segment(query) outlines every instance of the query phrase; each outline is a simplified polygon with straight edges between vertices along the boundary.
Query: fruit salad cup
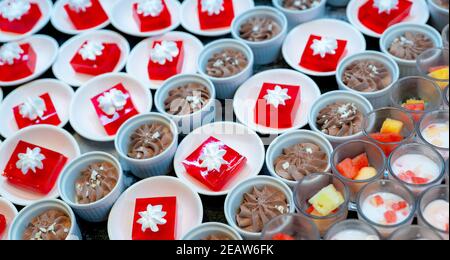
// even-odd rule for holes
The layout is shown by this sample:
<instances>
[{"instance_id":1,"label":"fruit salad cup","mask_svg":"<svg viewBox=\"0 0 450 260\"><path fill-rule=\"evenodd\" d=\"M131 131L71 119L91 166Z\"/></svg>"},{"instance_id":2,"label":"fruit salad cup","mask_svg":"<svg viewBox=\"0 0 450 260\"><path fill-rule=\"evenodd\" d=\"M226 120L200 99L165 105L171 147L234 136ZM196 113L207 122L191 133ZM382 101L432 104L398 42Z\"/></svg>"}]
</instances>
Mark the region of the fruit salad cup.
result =
<instances>
[{"instance_id":1,"label":"fruit salad cup","mask_svg":"<svg viewBox=\"0 0 450 260\"><path fill-rule=\"evenodd\" d=\"M407 241L414 240L442 240L442 238L437 233L430 229L423 227L415 225L410 225L412 226L407 226L400 228L393 233L389 238L389 240Z\"/></svg>"},{"instance_id":2,"label":"fruit salad cup","mask_svg":"<svg viewBox=\"0 0 450 260\"><path fill-rule=\"evenodd\" d=\"M335 224L327 233L324 238L326 240L381 240L380 236L377 230L373 227L364 222L359 220L350 219Z\"/></svg>"},{"instance_id":3,"label":"fruit salad cup","mask_svg":"<svg viewBox=\"0 0 450 260\"><path fill-rule=\"evenodd\" d=\"M350 192L342 180L336 176L326 173L317 173L304 177L296 186L294 196L294 200L297 211L313 221L317 226L321 235L324 236L331 226L338 222L345 220L348 214L348 207Z\"/></svg>"},{"instance_id":4,"label":"fruit salad cup","mask_svg":"<svg viewBox=\"0 0 450 260\"><path fill-rule=\"evenodd\" d=\"M434 81L443 89L449 85L449 48L433 48L423 52L419 57L418 55L416 62L419 73L423 76Z\"/></svg>"},{"instance_id":5,"label":"fruit salad cup","mask_svg":"<svg viewBox=\"0 0 450 260\"><path fill-rule=\"evenodd\" d=\"M449 157L449 110L438 110L440 111L435 111L425 114L420 121L417 127L418 141L426 144L430 146L439 152L446 161Z\"/></svg>"},{"instance_id":6,"label":"fruit salad cup","mask_svg":"<svg viewBox=\"0 0 450 260\"><path fill-rule=\"evenodd\" d=\"M432 187L425 191L419 199L418 204L418 224L425 227L430 229L440 234L444 239L449 240L449 185L440 185L438 186Z\"/></svg>"},{"instance_id":7,"label":"fruit salad cup","mask_svg":"<svg viewBox=\"0 0 450 260\"><path fill-rule=\"evenodd\" d=\"M261 239L264 240L320 240L320 234L315 223L310 219L302 215L298 214L287 214L279 216L266 224L262 232Z\"/></svg>"},{"instance_id":8,"label":"fruit salad cup","mask_svg":"<svg viewBox=\"0 0 450 260\"><path fill-rule=\"evenodd\" d=\"M413 140L415 132L415 126L413 118L407 113L397 108L381 108L370 113L364 117L363 124L363 132L369 141L374 143L380 147L384 152L386 156L389 156L394 149L400 145L411 142Z\"/></svg>"}]
</instances>

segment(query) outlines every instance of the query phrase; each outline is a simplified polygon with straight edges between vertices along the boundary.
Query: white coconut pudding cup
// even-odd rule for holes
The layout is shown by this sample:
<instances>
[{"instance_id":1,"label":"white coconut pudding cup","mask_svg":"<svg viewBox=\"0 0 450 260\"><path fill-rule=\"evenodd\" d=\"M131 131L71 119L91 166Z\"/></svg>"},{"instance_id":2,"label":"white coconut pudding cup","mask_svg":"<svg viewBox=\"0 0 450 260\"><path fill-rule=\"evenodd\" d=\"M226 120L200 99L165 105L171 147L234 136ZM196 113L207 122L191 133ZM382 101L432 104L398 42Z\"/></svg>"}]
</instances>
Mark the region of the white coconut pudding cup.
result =
<instances>
[{"instance_id":1,"label":"white coconut pudding cup","mask_svg":"<svg viewBox=\"0 0 450 260\"><path fill-rule=\"evenodd\" d=\"M275 178L268 176L259 176L247 180L241 183L234 188L227 196L225 200L224 209L226 219L228 223L233 229L237 230L244 239L249 240L258 240L261 236L262 232L257 233L246 231L242 229L237 225L236 216L241 205L243 201L243 197L245 193L252 191L253 187L260 189L265 186L270 186L274 188L278 189L284 193L286 197L289 208L289 213L295 213L295 207L292 190L285 184L281 181Z\"/></svg>"},{"instance_id":2,"label":"white coconut pudding cup","mask_svg":"<svg viewBox=\"0 0 450 260\"><path fill-rule=\"evenodd\" d=\"M365 98L359 94L347 91L332 91L323 95L316 101L311 110L309 114L309 125L312 130L324 136L329 140L331 144L335 147L350 140L357 139L361 138L363 135L363 131L354 135L341 137L328 135L323 133L317 126L317 117L320 111L329 105L337 102L354 103L358 109L364 116L374 110L372 104Z\"/></svg>"},{"instance_id":3,"label":"white coconut pudding cup","mask_svg":"<svg viewBox=\"0 0 450 260\"><path fill-rule=\"evenodd\" d=\"M282 0L272 0L272 4L284 14L287 18L289 24L289 28L292 28L302 23L308 22L325 16L326 8L326 4L327 0L320 0L320 4L316 6L309 9L303 10L292 10L285 8L282 4Z\"/></svg>"},{"instance_id":4,"label":"white coconut pudding cup","mask_svg":"<svg viewBox=\"0 0 450 260\"><path fill-rule=\"evenodd\" d=\"M380 39L380 47L381 51L391 58L396 61L399 67L400 71L400 77L411 76L415 76L420 74L417 69L416 60L407 60L399 58L393 55L389 52L389 48L393 41L398 37L402 35L406 32L421 33L425 35L430 38L433 42L435 48L442 48L442 39L441 35L437 30L432 27L428 25L412 23L400 23L389 28L383 33Z\"/></svg>"},{"instance_id":5,"label":"white coconut pudding cup","mask_svg":"<svg viewBox=\"0 0 450 260\"><path fill-rule=\"evenodd\" d=\"M227 237L231 240L243 240L240 234L234 229L227 225L221 223L215 222L208 222L210 223L205 223L198 226L193 229L183 236L182 240L197 240L195 241L204 240L209 236L214 235L219 235Z\"/></svg>"},{"instance_id":6,"label":"white coconut pudding cup","mask_svg":"<svg viewBox=\"0 0 450 260\"><path fill-rule=\"evenodd\" d=\"M239 16L235 18L232 24L231 31L232 35L235 39L243 41L246 44L252 49L254 56L255 64L260 64L262 65L271 63L278 59L280 55L282 45L285 38L287 34L288 24L287 20L284 14L274 8L270 7L256 7L245 12ZM239 33L241 26L251 18L255 17L266 17L274 20L280 27L281 31L276 35L273 38L259 42L257 42L246 40L240 37L240 33Z\"/></svg>"},{"instance_id":7,"label":"white coconut pudding cup","mask_svg":"<svg viewBox=\"0 0 450 260\"><path fill-rule=\"evenodd\" d=\"M438 5L435 1L436 0L427 0L427 1L431 16L431 23L436 29L441 30L448 24L449 18L449 9L447 9L442 6Z\"/></svg>"},{"instance_id":8,"label":"white coconut pudding cup","mask_svg":"<svg viewBox=\"0 0 450 260\"><path fill-rule=\"evenodd\" d=\"M232 99L238 87L242 84L249 78L253 75L254 56L252 51L249 46L240 41L232 39L223 39L221 40L217 40L212 42L206 46L199 56L197 67L198 67L198 72L203 76L211 80L216 88L216 97L219 99ZM206 68L208 60L216 53L228 48L240 51L247 57L248 63L247 67L237 74L230 77L221 78L213 77L209 76L206 72Z\"/></svg>"},{"instance_id":9,"label":"white coconut pudding cup","mask_svg":"<svg viewBox=\"0 0 450 260\"><path fill-rule=\"evenodd\" d=\"M399 79L400 73L399 67L395 61L389 56L383 53L374 51L366 51L354 54L344 58L339 64L337 68L336 79L340 90L344 90L353 92L357 93L366 98L370 101L375 109L387 106L390 104L389 98L392 91L392 87L397 80ZM378 91L372 92L363 92L357 91L345 85L342 79L345 69L352 63L356 61L361 61L363 60L369 60L379 62L385 65L388 69L392 79L391 83L383 89Z\"/></svg>"},{"instance_id":10,"label":"white coconut pudding cup","mask_svg":"<svg viewBox=\"0 0 450 260\"><path fill-rule=\"evenodd\" d=\"M32 219L38 216L48 210L60 210L66 214L70 218L71 222L71 226L69 230L67 235L66 240L82 240L82 236L79 228L77 223L75 215L72 210L67 204L60 200L53 199L51 200L45 200L39 201L22 209L13 222L8 233L8 240L22 240L25 229Z\"/></svg>"},{"instance_id":11,"label":"white coconut pudding cup","mask_svg":"<svg viewBox=\"0 0 450 260\"><path fill-rule=\"evenodd\" d=\"M293 190L298 181L289 180L282 177L276 173L274 165L274 160L282 154L284 149L297 144L306 143L312 143L318 145L321 149L321 150L326 152L328 157L328 163L327 167L323 172L329 172L331 168L331 155L333 151L333 148L330 142L322 135L316 132L311 131L307 130L298 130L294 131L288 132L276 138L270 145L267 151L266 156L266 166L271 176L272 176L280 180L287 185Z\"/></svg>"},{"instance_id":12,"label":"white coconut pudding cup","mask_svg":"<svg viewBox=\"0 0 450 260\"><path fill-rule=\"evenodd\" d=\"M124 178L122 168L117 159L111 155L101 152L90 152L82 155L74 160L64 168L63 172L62 172L58 181L58 187L61 198L71 207L78 216L89 222L100 222L106 220L111 209L116 200L117 200L125 188ZM116 170L118 175L118 181L112 190L106 196L99 200L89 204L79 204L76 200L75 184L80 175L81 171L85 170L90 165L94 163L100 163L105 162L112 164Z\"/></svg>"},{"instance_id":13,"label":"white coconut pudding cup","mask_svg":"<svg viewBox=\"0 0 450 260\"><path fill-rule=\"evenodd\" d=\"M150 177L168 174L172 169L173 159L178 146L178 127L172 119L165 115L157 113L146 113L134 117L125 122L120 128L115 139L115 148L119 155L119 161L123 164L137 177L143 179ZM157 156L147 159L142 159L142 160L131 158L127 155L128 153L130 141L130 137L140 126L151 123L158 123L163 124L169 127L173 135L173 142L167 149Z\"/></svg>"},{"instance_id":14,"label":"white coconut pudding cup","mask_svg":"<svg viewBox=\"0 0 450 260\"><path fill-rule=\"evenodd\" d=\"M18 211L16 208L10 201L0 197L0 214L4 215L6 220L6 228L3 234L0 238L0 242L2 240L7 240L8 236L8 231L10 227L11 224L16 217L18 213Z\"/></svg>"},{"instance_id":15,"label":"white coconut pudding cup","mask_svg":"<svg viewBox=\"0 0 450 260\"><path fill-rule=\"evenodd\" d=\"M193 130L203 125L214 122L216 117L216 96L214 84L209 79L197 74L180 74L169 79L156 91L155 98L155 105L158 111L159 112L171 118L178 127L179 133L185 135L189 134ZM202 109L193 113L185 115L173 115L167 112L165 108L165 101L168 97L170 91L178 87L183 86L190 83L196 83L206 87L209 91L210 97L209 101L202 107Z\"/></svg>"}]
</instances>

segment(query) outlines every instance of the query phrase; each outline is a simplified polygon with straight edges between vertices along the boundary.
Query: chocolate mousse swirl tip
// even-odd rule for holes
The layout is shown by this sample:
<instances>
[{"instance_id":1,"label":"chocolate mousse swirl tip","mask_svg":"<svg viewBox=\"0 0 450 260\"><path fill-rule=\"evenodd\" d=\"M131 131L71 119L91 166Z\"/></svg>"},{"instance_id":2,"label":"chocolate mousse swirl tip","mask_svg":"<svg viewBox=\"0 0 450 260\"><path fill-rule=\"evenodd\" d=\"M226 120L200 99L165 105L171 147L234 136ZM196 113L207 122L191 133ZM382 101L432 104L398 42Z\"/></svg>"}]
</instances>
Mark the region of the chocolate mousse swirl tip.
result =
<instances>
[{"instance_id":1,"label":"chocolate mousse swirl tip","mask_svg":"<svg viewBox=\"0 0 450 260\"><path fill-rule=\"evenodd\" d=\"M172 143L174 139L174 136L170 129L167 125L159 123L153 123L149 124L145 124L141 126L131 135L128 156L135 159L147 159L152 158L160 154L166 150Z\"/></svg>"},{"instance_id":2,"label":"chocolate mousse swirl tip","mask_svg":"<svg viewBox=\"0 0 450 260\"><path fill-rule=\"evenodd\" d=\"M206 67L206 72L208 76L219 78L223 78L230 77L239 73L247 67L249 62L248 59L244 53L238 50L228 48L214 54L208 61Z\"/></svg>"},{"instance_id":3,"label":"chocolate mousse swirl tip","mask_svg":"<svg viewBox=\"0 0 450 260\"><path fill-rule=\"evenodd\" d=\"M269 40L273 38L279 34L281 30L280 26L274 19L267 17L252 17L241 25L239 33L241 38L250 41L255 42L259 42Z\"/></svg>"},{"instance_id":4,"label":"chocolate mousse swirl tip","mask_svg":"<svg viewBox=\"0 0 450 260\"><path fill-rule=\"evenodd\" d=\"M165 109L167 113L174 115L186 115L194 113L201 110L210 100L210 92L207 87L201 84L195 83L188 83L188 84L181 86L175 88L169 91L168 96L164 103Z\"/></svg>"},{"instance_id":5,"label":"chocolate mousse swirl tip","mask_svg":"<svg viewBox=\"0 0 450 260\"><path fill-rule=\"evenodd\" d=\"M362 123L363 115L356 106L355 104L349 103L337 102L327 106L318 113L317 120L317 125L320 130L327 135L341 137L354 135L362 131Z\"/></svg>"},{"instance_id":6,"label":"chocolate mousse swirl tip","mask_svg":"<svg viewBox=\"0 0 450 260\"><path fill-rule=\"evenodd\" d=\"M349 64L344 70L342 78L343 83L348 87L357 91L362 92L373 92L381 90L389 86L392 82L392 78L391 73L386 66L386 65L380 62L371 60L361 60L359 61L355 61Z\"/></svg>"},{"instance_id":7,"label":"chocolate mousse swirl tip","mask_svg":"<svg viewBox=\"0 0 450 260\"><path fill-rule=\"evenodd\" d=\"M103 198L109 194L113 190L117 183L118 179L118 172L116 168L111 163L107 162L100 162L91 164L85 169L81 173L80 177L76 180L75 184L76 198L77 203L82 204L89 204L97 201Z\"/></svg>"}]
</instances>

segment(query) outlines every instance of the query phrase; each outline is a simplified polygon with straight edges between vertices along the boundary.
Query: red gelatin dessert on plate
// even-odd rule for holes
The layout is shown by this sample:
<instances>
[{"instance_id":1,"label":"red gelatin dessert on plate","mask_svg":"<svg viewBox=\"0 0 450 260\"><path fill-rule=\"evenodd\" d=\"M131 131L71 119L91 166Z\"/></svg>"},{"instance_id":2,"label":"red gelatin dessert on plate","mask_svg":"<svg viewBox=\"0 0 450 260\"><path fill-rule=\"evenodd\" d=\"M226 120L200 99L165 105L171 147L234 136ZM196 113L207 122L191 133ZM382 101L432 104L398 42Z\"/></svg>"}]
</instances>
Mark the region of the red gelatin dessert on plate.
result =
<instances>
[{"instance_id":1,"label":"red gelatin dessert on plate","mask_svg":"<svg viewBox=\"0 0 450 260\"><path fill-rule=\"evenodd\" d=\"M182 162L188 174L190 175L214 191L219 191L234 177L238 174L246 164L247 158L243 156L219 140L213 137L210 137Z\"/></svg>"},{"instance_id":2,"label":"red gelatin dessert on plate","mask_svg":"<svg viewBox=\"0 0 450 260\"><path fill-rule=\"evenodd\" d=\"M105 43L94 41L85 41L72 59L70 63L73 69L78 73L90 75L95 76L102 74L108 73L113 71L117 65L120 59L121 53L119 46L115 43Z\"/></svg>"},{"instance_id":3,"label":"red gelatin dessert on plate","mask_svg":"<svg viewBox=\"0 0 450 260\"><path fill-rule=\"evenodd\" d=\"M148 72L150 80L165 80L173 76L178 74L182 72L184 61L184 46L183 41L153 41L152 48L150 54L150 59L148 63Z\"/></svg>"},{"instance_id":4,"label":"red gelatin dessert on plate","mask_svg":"<svg viewBox=\"0 0 450 260\"><path fill-rule=\"evenodd\" d=\"M381 34L389 27L402 21L409 16L413 3L409 0L369 0L363 5L359 8L358 13L358 18L361 23L368 28L376 33Z\"/></svg>"},{"instance_id":5,"label":"red gelatin dessert on plate","mask_svg":"<svg viewBox=\"0 0 450 260\"><path fill-rule=\"evenodd\" d=\"M6 217L4 215L0 214L0 239L1 239L6 230L7 225L6 221Z\"/></svg>"},{"instance_id":6,"label":"red gelatin dessert on plate","mask_svg":"<svg viewBox=\"0 0 450 260\"><path fill-rule=\"evenodd\" d=\"M161 30L171 26L172 20L170 12L166 4L165 0L139 0L133 4L133 17L139 28L141 32L147 32Z\"/></svg>"},{"instance_id":7,"label":"red gelatin dessert on plate","mask_svg":"<svg viewBox=\"0 0 450 260\"><path fill-rule=\"evenodd\" d=\"M31 2L28 0L4 0L0 2L0 31L18 34L24 34L32 30L39 21L42 16L42 13L38 4Z\"/></svg>"},{"instance_id":8,"label":"red gelatin dessert on plate","mask_svg":"<svg viewBox=\"0 0 450 260\"><path fill-rule=\"evenodd\" d=\"M301 99L300 95L301 91L300 86L285 85L269 83L264 83L255 106L255 122L260 125L273 128L289 128L293 126L299 108L301 103Z\"/></svg>"},{"instance_id":9,"label":"red gelatin dessert on plate","mask_svg":"<svg viewBox=\"0 0 450 260\"><path fill-rule=\"evenodd\" d=\"M132 233L132 240L176 240L177 210L177 197L158 197L156 198L136 198L133 222Z\"/></svg>"},{"instance_id":10,"label":"red gelatin dessert on plate","mask_svg":"<svg viewBox=\"0 0 450 260\"><path fill-rule=\"evenodd\" d=\"M70 0L63 6L70 20L74 27L78 30L83 30L92 28L97 26L107 21L108 17L99 0Z\"/></svg>"},{"instance_id":11,"label":"red gelatin dessert on plate","mask_svg":"<svg viewBox=\"0 0 450 260\"><path fill-rule=\"evenodd\" d=\"M197 4L198 16L201 30L207 30L225 28L230 26L235 16L233 2L233 0L197 0L198 2Z\"/></svg>"},{"instance_id":12,"label":"red gelatin dessert on plate","mask_svg":"<svg viewBox=\"0 0 450 260\"><path fill-rule=\"evenodd\" d=\"M336 39L329 37L325 37L313 35L310 35L304 51L301 58L299 65L307 69L319 72L328 72L336 70L337 65L346 52L347 40L342 40Z\"/></svg>"},{"instance_id":13,"label":"red gelatin dessert on plate","mask_svg":"<svg viewBox=\"0 0 450 260\"><path fill-rule=\"evenodd\" d=\"M64 167L68 160L68 158L57 152L35 145L23 141L19 141L6 166L3 174L7 179L10 184L43 194L48 194L53 189L61 171Z\"/></svg>"},{"instance_id":14,"label":"red gelatin dessert on plate","mask_svg":"<svg viewBox=\"0 0 450 260\"><path fill-rule=\"evenodd\" d=\"M25 102L13 108L14 116L19 129L21 129L31 125L46 124L58 126L61 122L51 98L49 94L46 93L38 97L28 97Z\"/></svg>"},{"instance_id":15,"label":"red gelatin dessert on plate","mask_svg":"<svg viewBox=\"0 0 450 260\"><path fill-rule=\"evenodd\" d=\"M97 115L107 134L111 136L116 134L121 125L127 120L132 117L140 113L137 111L129 93L121 83L120 83L115 86L107 90L92 98L91 101L95 108Z\"/></svg>"},{"instance_id":16,"label":"red gelatin dessert on plate","mask_svg":"<svg viewBox=\"0 0 450 260\"><path fill-rule=\"evenodd\" d=\"M37 56L34 50L30 44L26 43L22 44L14 43L7 43L0 47L0 81L9 82L22 79L27 77L33 74L36 68L36 64Z\"/></svg>"}]
</instances>

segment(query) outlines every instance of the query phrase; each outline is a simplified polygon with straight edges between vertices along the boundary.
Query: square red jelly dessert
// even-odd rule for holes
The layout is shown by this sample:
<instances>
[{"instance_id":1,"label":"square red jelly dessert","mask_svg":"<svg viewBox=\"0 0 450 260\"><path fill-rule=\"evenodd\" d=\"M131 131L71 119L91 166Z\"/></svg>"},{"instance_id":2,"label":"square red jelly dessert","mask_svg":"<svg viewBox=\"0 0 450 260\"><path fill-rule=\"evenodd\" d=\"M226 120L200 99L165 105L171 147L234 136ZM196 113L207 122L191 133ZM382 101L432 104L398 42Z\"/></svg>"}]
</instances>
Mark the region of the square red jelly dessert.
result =
<instances>
[{"instance_id":1,"label":"square red jelly dessert","mask_svg":"<svg viewBox=\"0 0 450 260\"><path fill-rule=\"evenodd\" d=\"M17 80L25 78L33 74L35 70L36 66L37 55L31 45L27 43L22 44L14 43L5 43L0 49L0 81L8 82Z\"/></svg>"},{"instance_id":2,"label":"square red jelly dessert","mask_svg":"<svg viewBox=\"0 0 450 260\"><path fill-rule=\"evenodd\" d=\"M120 83L115 86L99 94L91 99L91 101L95 108L98 117L105 130L108 135L115 135L120 127L125 121L139 113L135 107L130 94L121 83Z\"/></svg>"},{"instance_id":3,"label":"square red jelly dessert","mask_svg":"<svg viewBox=\"0 0 450 260\"><path fill-rule=\"evenodd\" d=\"M19 129L21 129L31 125L46 124L58 126L61 122L51 98L49 94L46 93L38 97L28 97L25 102L13 108L14 116Z\"/></svg>"},{"instance_id":4,"label":"square red jelly dessert","mask_svg":"<svg viewBox=\"0 0 450 260\"><path fill-rule=\"evenodd\" d=\"M48 194L53 188L61 172L68 160L68 158L57 152L23 141L19 141L6 166L3 174L7 179L10 184L43 194Z\"/></svg>"},{"instance_id":5,"label":"square red jelly dessert","mask_svg":"<svg viewBox=\"0 0 450 260\"><path fill-rule=\"evenodd\" d=\"M120 59L121 53L119 46L115 43L105 43L93 41L85 41L82 45L72 59L70 63L73 69L78 73L90 75L95 76L102 74L108 73L113 71L117 65Z\"/></svg>"},{"instance_id":6,"label":"square red jelly dessert","mask_svg":"<svg viewBox=\"0 0 450 260\"><path fill-rule=\"evenodd\" d=\"M170 12L166 4L165 0L140 0L133 4L132 10L133 17L139 28L141 32L147 32L152 31L161 30L168 27L172 25L172 20Z\"/></svg>"},{"instance_id":7,"label":"square red jelly dessert","mask_svg":"<svg viewBox=\"0 0 450 260\"><path fill-rule=\"evenodd\" d=\"M177 212L177 197L157 197L155 198L136 198L132 231L132 240L176 240Z\"/></svg>"},{"instance_id":8,"label":"square red jelly dessert","mask_svg":"<svg viewBox=\"0 0 450 260\"><path fill-rule=\"evenodd\" d=\"M359 8L358 13L358 18L363 25L375 32L381 34L389 27L402 21L409 16L413 3L408 0L369 0L363 5Z\"/></svg>"},{"instance_id":9,"label":"square red jelly dessert","mask_svg":"<svg viewBox=\"0 0 450 260\"><path fill-rule=\"evenodd\" d=\"M225 28L230 26L235 16L233 2L233 0L196 0L198 1L197 5L199 21L201 30L205 30Z\"/></svg>"},{"instance_id":10,"label":"square red jelly dessert","mask_svg":"<svg viewBox=\"0 0 450 260\"><path fill-rule=\"evenodd\" d=\"M107 21L108 17L99 0L70 0L63 6L68 16L74 27L78 30L83 30L92 28L97 26Z\"/></svg>"},{"instance_id":11,"label":"square red jelly dessert","mask_svg":"<svg viewBox=\"0 0 450 260\"><path fill-rule=\"evenodd\" d=\"M42 16L42 13L38 4L37 3L33 3L28 0L5 0L0 2L0 31L19 34L24 34L32 30L38 22Z\"/></svg>"},{"instance_id":12,"label":"square red jelly dessert","mask_svg":"<svg viewBox=\"0 0 450 260\"><path fill-rule=\"evenodd\" d=\"M300 95L301 91L300 86L278 84L268 83L264 83L258 97L255 107L255 122L260 125L273 128L289 128L293 126L299 108L301 103L301 99Z\"/></svg>"},{"instance_id":13,"label":"square red jelly dessert","mask_svg":"<svg viewBox=\"0 0 450 260\"><path fill-rule=\"evenodd\" d=\"M214 191L220 191L231 179L237 175L246 164L247 158L243 156L219 140L213 137L210 137L182 162L188 174L190 175Z\"/></svg>"},{"instance_id":14,"label":"square red jelly dessert","mask_svg":"<svg viewBox=\"0 0 450 260\"><path fill-rule=\"evenodd\" d=\"M314 35L310 35L304 51L301 58L299 65L303 67L314 71L323 72L327 72L336 70L336 67L346 51L347 41L343 40L336 39L329 37L318 36Z\"/></svg>"},{"instance_id":15,"label":"square red jelly dessert","mask_svg":"<svg viewBox=\"0 0 450 260\"><path fill-rule=\"evenodd\" d=\"M2 238L4 233L5 233L7 225L6 218L3 214L0 214L0 241Z\"/></svg>"},{"instance_id":16,"label":"square red jelly dessert","mask_svg":"<svg viewBox=\"0 0 450 260\"><path fill-rule=\"evenodd\" d=\"M150 80L165 80L173 76L178 74L182 72L184 61L184 46L183 41L153 41L152 48L150 54L150 58L148 64L148 72Z\"/></svg>"}]
</instances>

